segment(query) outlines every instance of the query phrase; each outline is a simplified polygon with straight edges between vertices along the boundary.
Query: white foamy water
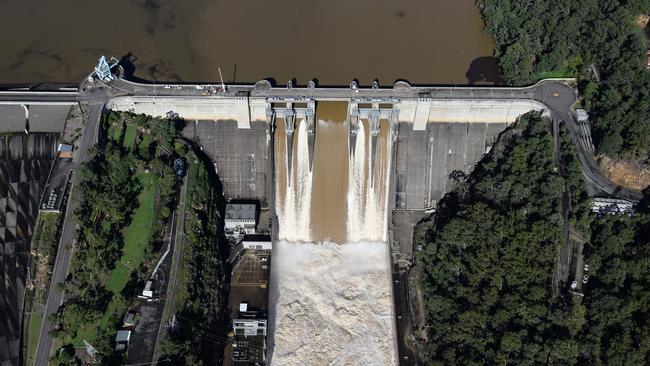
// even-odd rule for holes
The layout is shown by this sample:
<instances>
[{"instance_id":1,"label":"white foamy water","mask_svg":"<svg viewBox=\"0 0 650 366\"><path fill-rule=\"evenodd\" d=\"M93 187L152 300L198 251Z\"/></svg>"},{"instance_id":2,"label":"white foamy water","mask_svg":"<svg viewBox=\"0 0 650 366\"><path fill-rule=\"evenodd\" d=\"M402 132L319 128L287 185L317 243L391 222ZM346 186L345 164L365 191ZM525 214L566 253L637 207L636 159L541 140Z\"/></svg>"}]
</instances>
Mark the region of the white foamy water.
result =
<instances>
[{"instance_id":1,"label":"white foamy water","mask_svg":"<svg viewBox=\"0 0 650 366\"><path fill-rule=\"evenodd\" d=\"M273 264L271 292L278 295L272 302L275 306L275 327L272 365L299 365L394 365L393 322L392 301L386 242L365 242L342 244L327 242L318 244L282 242L275 242Z\"/></svg>"},{"instance_id":2,"label":"white foamy water","mask_svg":"<svg viewBox=\"0 0 650 366\"><path fill-rule=\"evenodd\" d=\"M301 123L296 131L297 147L295 152L296 156L293 167L295 170L288 179L290 186L286 190L286 197L277 200L277 209L281 224L279 227L279 237L291 241L310 241L311 236L310 231L310 220L312 181L312 175L309 169L309 159L304 158L308 156L308 140L306 123ZM278 152L285 154L281 156L286 156L286 152ZM279 174L288 174L288 172L282 172Z\"/></svg>"},{"instance_id":3,"label":"white foamy water","mask_svg":"<svg viewBox=\"0 0 650 366\"><path fill-rule=\"evenodd\" d=\"M386 235L387 220L386 209L387 191L389 183L388 167L390 166L390 154L386 152L390 150L390 138L378 139L378 144L376 152L376 159L374 172L372 172L371 154L372 148L372 141L365 128L361 127L358 131L354 154L350 159L347 204L348 202L348 222L347 231L348 241L357 242L362 240L377 241L386 241Z\"/></svg>"},{"instance_id":4,"label":"white foamy water","mask_svg":"<svg viewBox=\"0 0 650 366\"><path fill-rule=\"evenodd\" d=\"M371 168L371 141L368 129L360 127L353 157L348 157L346 174L335 175L345 180L342 193L347 205L335 214L347 218L343 233L347 233L346 243L312 242L311 225L319 225L311 222L310 210L319 208L311 205L312 190L320 182L312 182L313 174L308 170L309 163L306 130L297 128L297 147L289 187L276 187L276 204L279 222L279 241L274 244L271 277L270 319L271 323L271 364L277 365L396 365L395 331L390 266L390 255L386 241L387 204L390 158L390 132L386 125L378 140L374 173ZM318 120L319 127L327 126L325 120ZM319 141L327 146L338 145L325 141ZM338 173L335 169L330 172L330 177ZM287 174L284 170L275 174ZM275 154L286 154L285 150Z\"/></svg>"}]
</instances>

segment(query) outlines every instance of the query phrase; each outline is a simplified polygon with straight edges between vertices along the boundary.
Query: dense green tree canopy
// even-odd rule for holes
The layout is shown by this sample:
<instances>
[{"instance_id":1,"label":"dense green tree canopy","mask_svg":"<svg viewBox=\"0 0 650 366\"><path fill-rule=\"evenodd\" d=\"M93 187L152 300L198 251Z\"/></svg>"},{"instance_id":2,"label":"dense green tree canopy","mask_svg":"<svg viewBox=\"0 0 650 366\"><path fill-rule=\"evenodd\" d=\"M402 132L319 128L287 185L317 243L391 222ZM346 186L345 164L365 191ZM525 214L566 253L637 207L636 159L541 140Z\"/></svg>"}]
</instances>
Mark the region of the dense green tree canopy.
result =
<instances>
[{"instance_id":1,"label":"dense green tree canopy","mask_svg":"<svg viewBox=\"0 0 650 366\"><path fill-rule=\"evenodd\" d=\"M582 79L580 86L585 106L589 108L593 116L594 137L598 150L604 153L629 158L648 159L650 151L650 73L645 70L647 41L634 21L639 15L650 13L650 0L623 1L619 0L523 1L476 0L485 21L486 30L496 41L496 54L503 78L507 83L518 85L531 83L541 77L560 75L576 76ZM588 79L596 79L591 70L591 64L596 69L601 81L598 85Z\"/></svg>"},{"instance_id":2,"label":"dense green tree canopy","mask_svg":"<svg viewBox=\"0 0 650 366\"><path fill-rule=\"evenodd\" d=\"M514 130L503 136L506 146L497 146L490 157L480 164L461 189L447 197L440 212L436 216L436 226L429 229L426 247L420 254L426 275L423 281L429 319L428 343L422 353L429 364L536 364L553 360L559 363L576 359L578 346L570 336L573 331L571 304L553 296L551 286L554 263L562 225L561 204L564 181L554 170L553 143L547 124L538 115L530 114L521 119Z\"/></svg>"},{"instance_id":3,"label":"dense green tree canopy","mask_svg":"<svg viewBox=\"0 0 650 366\"><path fill-rule=\"evenodd\" d=\"M426 305L427 327L426 337L421 344L420 355L424 363L434 365L550 364L555 365L646 365L650 360L650 218L645 204L640 204L636 215L598 216L589 213L589 201L575 152L566 133L560 133L561 169L556 169L551 134L547 132L548 124L536 114L527 114L512 129L503 134L489 156L481 162L467 179L455 179L456 188L445 197L433 219L419 224L415 242L424 247L417 257L423 273L420 279ZM557 287L554 281L559 250L563 242L562 227L569 224L587 238L584 251L584 263L589 265L589 280L582 288L584 297L568 292L568 285ZM571 211L563 220L562 201L564 191L568 194Z\"/></svg>"}]
</instances>

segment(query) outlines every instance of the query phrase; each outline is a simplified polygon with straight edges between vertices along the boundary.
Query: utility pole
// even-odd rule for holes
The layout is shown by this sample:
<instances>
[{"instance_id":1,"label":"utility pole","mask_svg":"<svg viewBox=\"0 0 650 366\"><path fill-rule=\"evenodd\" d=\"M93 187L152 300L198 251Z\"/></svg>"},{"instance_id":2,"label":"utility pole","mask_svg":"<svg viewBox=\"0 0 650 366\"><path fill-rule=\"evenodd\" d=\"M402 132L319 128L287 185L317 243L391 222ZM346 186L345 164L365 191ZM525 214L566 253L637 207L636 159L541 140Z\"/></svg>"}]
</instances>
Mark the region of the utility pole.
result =
<instances>
[{"instance_id":1,"label":"utility pole","mask_svg":"<svg viewBox=\"0 0 650 366\"><path fill-rule=\"evenodd\" d=\"M226 92L226 88L223 80L222 73L220 67L218 67L219 74L221 82L223 92L225 93Z\"/></svg>"}]
</instances>

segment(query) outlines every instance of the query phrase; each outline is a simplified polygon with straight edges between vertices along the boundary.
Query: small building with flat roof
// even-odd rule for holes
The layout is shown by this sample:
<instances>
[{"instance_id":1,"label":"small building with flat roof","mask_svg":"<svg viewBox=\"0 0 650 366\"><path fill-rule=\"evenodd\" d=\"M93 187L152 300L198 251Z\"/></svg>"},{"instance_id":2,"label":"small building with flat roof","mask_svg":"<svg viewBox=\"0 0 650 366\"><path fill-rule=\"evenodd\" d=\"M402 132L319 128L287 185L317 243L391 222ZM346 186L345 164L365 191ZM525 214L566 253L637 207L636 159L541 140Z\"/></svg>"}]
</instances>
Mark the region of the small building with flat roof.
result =
<instances>
[{"instance_id":1,"label":"small building with flat roof","mask_svg":"<svg viewBox=\"0 0 650 366\"><path fill-rule=\"evenodd\" d=\"M128 347L131 335L131 331L129 330L119 330L116 335L115 342L116 343L115 350L117 351L125 351Z\"/></svg>"},{"instance_id":2,"label":"small building with flat roof","mask_svg":"<svg viewBox=\"0 0 650 366\"><path fill-rule=\"evenodd\" d=\"M575 112L576 119L578 123L586 123L588 120L588 114L586 110L584 109L576 109Z\"/></svg>"},{"instance_id":3,"label":"small building with flat roof","mask_svg":"<svg viewBox=\"0 0 650 366\"><path fill-rule=\"evenodd\" d=\"M226 233L241 232L248 234L254 234L256 231L256 205L251 203L228 203L226 206L224 222Z\"/></svg>"},{"instance_id":4,"label":"small building with flat roof","mask_svg":"<svg viewBox=\"0 0 650 366\"><path fill-rule=\"evenodd\" d=\"M243 249L266 250L272 250L272 244L271 237L268 235L254 234L256 235L245 235L242 241L242 245Z\"/></svg>"}]
</instances>

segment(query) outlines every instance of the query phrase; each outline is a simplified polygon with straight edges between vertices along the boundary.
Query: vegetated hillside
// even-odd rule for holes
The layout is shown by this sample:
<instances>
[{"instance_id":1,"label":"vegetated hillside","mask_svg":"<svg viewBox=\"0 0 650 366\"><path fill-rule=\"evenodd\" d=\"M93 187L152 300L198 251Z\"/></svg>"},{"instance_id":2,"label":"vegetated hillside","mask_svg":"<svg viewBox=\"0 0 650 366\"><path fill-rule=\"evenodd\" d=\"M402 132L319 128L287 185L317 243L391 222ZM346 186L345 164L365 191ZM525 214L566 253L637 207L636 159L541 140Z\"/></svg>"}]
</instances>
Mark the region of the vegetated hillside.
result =
<instances>
[{"instance_id":1,"label":"vegetated hillside","mask_svg":"<svg viewBox=\"0 0 650 366\"><path fill-rule=\"evenodd\" d=\"M418 254L418 262L424 274L420 280L425 299L427 323L426 339L421 341L420 356L424 364L439 365L552 364L556 365L595 364L647 364L649 341L648 313L650 294L647 254L650 221L646 214L599 218L587 214L588 199L581 186L583 180L576 169L579 165L572 151L563 151L561 157L565 167L564 177L554 170L553 143L548 124L537 114L527 114L520 119L513 129L504 133L490 155L465 179L458 176L455 190L446 196L433 220L421 223L417 229L416 244L424 246ZM554 276L558 251L563 242L562 194L566 190L570 193L573 210L567 221L587 236L593 231L593 238L585 249L590 276L589 282L583 285L584 298L570 293L564 288L554 291ZM572 146L563 142L565 149Z\"/></svg>"},{"instance_id":2,"label":"vegetated hillside","mask_svg":"<svg viewBox=\"0 0 650 366\"><path fill-rule=\"evenodd\" d=\"M496 41L496 52L503 79L512 84L518 85L531 83L540 78L558 76L578 77L583 103L591 112L593 123L593 137L598 150L608 155L645 160L649 159L650 149L650 72L645 70L647 41L635 20L639 15L650 13L650 0L621 1L617 0L521 1L477 0L477 4L481 10L487 31ZM596 82L590 65L595 66L600 78L600 83Z\"/></svg>"},{"instance_id":3,"label":"vegetated hillside","mask_svg":"<svg viewBox=\"0 0 650 366\"><path fill-rule=\"evenodd\" d=\"M115 334L128 307L149 271L161 245L161 229L170 216L177 182L171 163L176 156L171 147L177 132L173 121L125 113L110 112L104 124L101 146L93 149L90 161L82 165L76 176L75 199L79 201L75 214L78 223L77 238L69 275L65 283L66 301L60 308L56 317L57 328L54 333L65 345L54 364L76 363L74 349L83 347L83 340L89 340L98 351L98 360L105 364L123 364L122 355L113 353Z\"/></svg>"},{"instance_id":4,"label":"vegetated hillside","mask_svg":"<svg viewBox=\"0 0 650 366\"><path fill-rule=\"evenodd\" d=\"M425 275L422 282L428 313L428 341L420 353L425 361L431 364L498 364L545 363L550 359L560 361L574 357L577 346L571 338L573 320L571 314L571 303L553 296L551 287L557 247L560 240L562 224L561 203L564 181L554 170L553 143L548 124L537 114L523 115L511 131L505 133L489 157L479 165L466 182L459 182L455 191L446 197L440 211L435 217L435 227L428 228L425 247L419 256Z\"/></svg>"},{"instance_id":5,"label":"vegetated hillside","mask_svg":"<svg viewBox=\"0 0 650 366\"><path fill-rule=\"evenodd\" d=\"M591 245L586 248L587 253L586 260L590 267L590 278L586 287L584 300L585 314L585 324L581 333L581 349L585 356L581 358L581 363L587 365L650 365L650 216L646 207L640 207L641 211L633 216L608 216L595 219L592 223Z\"/></svg>"},{"instance_id":6,"label":"vegetated hillside","mask_svg":"<svg viewBox=\"0 0 650 366\"><path fill-rule=\"evenodd\" d=\"M185 224L184 228L185 238L181 253L181 262L177 282L177 298L174 305L175 313L175 327L170 330L167 338L163 345L161 360L167 359L174 365L218 365L229 336L225 330L230 327L224 323L225 319L228 274L224 265L228 250L223 231L223 223L221 219L225 203L216 177L205 155L200 157L191 151L187 154L189 163Z\"/></svg>"}]
</instances>

